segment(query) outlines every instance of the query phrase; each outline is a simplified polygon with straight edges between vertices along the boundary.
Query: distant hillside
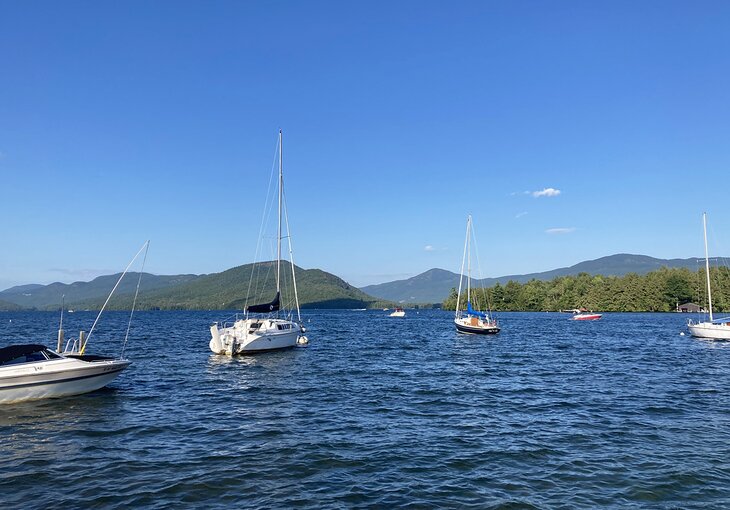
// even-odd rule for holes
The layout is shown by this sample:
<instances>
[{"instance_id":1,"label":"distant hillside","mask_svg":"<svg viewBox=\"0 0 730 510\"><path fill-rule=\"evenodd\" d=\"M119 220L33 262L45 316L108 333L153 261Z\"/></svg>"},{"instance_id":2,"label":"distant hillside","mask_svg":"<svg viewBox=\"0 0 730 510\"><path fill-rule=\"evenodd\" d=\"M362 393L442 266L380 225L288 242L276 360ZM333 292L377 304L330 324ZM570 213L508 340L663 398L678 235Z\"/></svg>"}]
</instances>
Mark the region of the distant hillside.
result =
<instances>
[{"instance_id":1,"label":"distant hillside","mask_svg":"<svg viewBox=\"0 0 730 510\"><path fill-rule=\"evenodd\" d=\"M45 286L36 284L17 286L0 292L0 300L10 302L25 308L59 308L63 295L67 304L85 301L104 300L113 288L121 274L100 276L89 282L76 282L69 284L65 284L57 282ZM187 275L161 276L143 273L140 288L142 294L157 290L181 285L195 280L202 277L195 275ZM134 293L137 284L139 273L128 272L117 290L118 295Z\"/></svg>"},{"instance_id":2,"label":"distant hillside","mask_svg":"<svg viewBox=\"0 0 730 510\"><path fill-rule=\"evenodd\" d=\"M14 311L22 309L22 307L14 303L12 303L5 301L0 300L0 311Z\"/></svg>"},{"instance_id":3,"label":"distant hillside","mask_svg":"<svg viewBox=\"0 0 730 510\"><path fill-rule=\"evenodd\" d=\"M268 302L276 295L275 262L265 262L236 267L220 273L201 275L158 276L143 274L142 283L137 305L139 309L244 309L250 281L252 298L248 304ZM359 308L389 306L393 303L369 296L336 276L318 269L305 270L296 266L295 272L299 294L300 305L304 308ZM67 307L79 309L99 309L118 278L118 274L99 278L85 284L78 282L68 285L57 283L18 293L16 288L6 291L9 296L22 301L23 306L41 308L57 308L60 304L60 296L65 293ZM125 278L109 304L109 309L131 309L138 273L129 273ZM294 304L293 288L285 282L291 282L291 264L282 264L282 303ZM85 292L69 292L81 288ZM255 268L253 281L250 275ZM0 293L1 298L10 301Z\"/></svg>"},{"instance_id":4,"label":"distant hillside","mask_svg":"<svg viewBox=\"0 0 730 510\"><path fill-rule=\"evenodd\" d=\"M244 309L252 271L256 268L251 286L251 298L247 304L267 302L274 297L276 286L274 261L265 263L243 265L218 273L202 276L198 280L172 288L151 292L140 297L140 303L144 308L181 309ZM383 301L370 296L336 276L318 269L307 270L297 267L295 271L300 305L304 308L364 308L378 305ZM286 282L291 282L291 264L282 264L282 302L290 305L294 303L293 289Z\"/></svg>"},{"instance_id":5,"label":"distant hillside","mask_svg":"<svg viewBox=\"0 0 730 510\"><path fill-rule=\"evenodd\" d=\"M489 287L498 282L504 284L511 280L521 283L529 282L531 279L548 280L561 276L576 275L583 272L608 276L623 276L629 273L645 274L663 267L696 269L704 263L703 259L692 258L686 259L659 259L643 255L617 254L575 264L571 266L538 273L502 276L497 278L486 278L477 285ZM409 302L441 302L448 296L451 289L458 286L460 275L441 269L432 269L409 279L368 286L361 289L371 295L400 303Z\"/></svg>"},{"instance_id":6,"label":"distant hillside","mask_svg":"<svg viewBox=\"0 0 730 510\"><path fill-rule=\"evenodd\" d=\"M453 287L458 287L459 281L459 275L446 270L434 268L409 279L395 281L362 287L362 291L372 295L400 303L435 303L443 301ZM388 299L382 296L389 296Z\"/></svg>"}]
</instances>

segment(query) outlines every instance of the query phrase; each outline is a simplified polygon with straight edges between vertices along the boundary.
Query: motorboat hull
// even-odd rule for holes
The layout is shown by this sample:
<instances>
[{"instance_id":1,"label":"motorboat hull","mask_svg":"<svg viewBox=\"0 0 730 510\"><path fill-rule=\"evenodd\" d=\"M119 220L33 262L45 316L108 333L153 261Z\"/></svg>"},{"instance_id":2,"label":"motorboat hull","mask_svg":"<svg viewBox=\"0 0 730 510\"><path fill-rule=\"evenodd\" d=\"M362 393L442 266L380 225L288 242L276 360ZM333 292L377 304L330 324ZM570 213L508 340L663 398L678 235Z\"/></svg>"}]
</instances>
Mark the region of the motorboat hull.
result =
<instances>
[{"instance_id":1,"label":"motorboat hull","mask_svg":"<svg viewBox=\"0 0 730 510\"><path fill-rule=\"evenodd\" d=\"M720 340L730 340L730 322L726 323L721 323L702 322L698 323L689 323L688 326L690 333L693 337Z\"/></svg>"},{"instance_id":2,"label":"motorboat hull","mask_svg":"<svg viewBox=\"0 0 730 510\"><path fill-rule=\"evenodd\" d=\"M391 317L405 317L405 312L403 311L396 311L398 312L394 312L389 315Z\"/></svg>"},{"instance_id":3,"label":"motorboat hull","mask_svg":"<svg viewBox=\"0 0 730 510\"><path fill-rule=\"evenodd\" d=\"M231 327L218 328L217 324L211 325L211 339L209 345L211 351L217 354L236 355L254 354L296 347L303 330L300 325L291 321L279 319L268 319L264 320L247 319L237 321ZM257 328L253 329L253 324L260 324Z\"/></svg>"},{"instance_id":4,"label":"motorboat hull","mask_svg":"<svg viewBox=\"0 0 730 510\"><path fill-rule=\"evenodd\" d=\"M598 320L602 318L602 314L577 314L571 318L571 320L578 321L591 321Z\"/></svg>"},{"instance_id":5,"label":"motorboat hull","mask_svg":"<svg viewBox=\"0 0 730 510\"><path fill-rule=\"evenodd\" d=\"M487 335L491 335L496 334L500 332L500 328L493 322L479 324L475 325L471 324L466 324L457 320L455 322L456 328L458 332L466 334Z\"/></svg>"},{"instance_id":6,"label":"motorboat hull","mask_svg":"<svg viewBox=\"0 0 730 510\"><path fill-rule=\"evenodd\" d=\"M4 367L0 374L0 403L7 403L60 397L83 394L97 390L107 385L132 363L126 360L84 361L67 358L46 362Z\"/></svg>"}]
</instances>

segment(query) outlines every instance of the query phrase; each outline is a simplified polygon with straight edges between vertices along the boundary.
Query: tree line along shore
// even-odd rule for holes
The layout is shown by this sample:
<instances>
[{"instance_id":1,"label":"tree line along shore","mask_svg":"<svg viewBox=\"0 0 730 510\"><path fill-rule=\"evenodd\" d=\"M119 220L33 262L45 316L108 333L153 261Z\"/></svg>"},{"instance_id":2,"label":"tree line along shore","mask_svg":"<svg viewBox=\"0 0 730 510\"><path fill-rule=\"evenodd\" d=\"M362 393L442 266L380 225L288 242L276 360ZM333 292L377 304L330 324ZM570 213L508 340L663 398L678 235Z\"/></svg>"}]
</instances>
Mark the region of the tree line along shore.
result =
<instances>
[{"instance_id":1,"label":"tree line along shore","mask_svg":"<svg viewBox=\"0 0 730 510\"><path fill-rule=\"evenodd\" d=\"M611 312L669 312L678 310L678 306L690 302L698 304L703 308L707 308L706 275L704 268L693 271L683 268L664 268L642 275L631 273L621 276L606 276L583 273L573 276L558 277L548 281L534 279L522 284L514 281L502 285L498 283L488 288L472 288L471 293L472 304L483 309L488 308L495 311L553 311L578 308ZM730 312L730 270L726 267L714 267L709 270L713 289L713 310L717 312ZM453 288L450 294L441 307L448 310L455 310L458 290Z\"/></svg>"}]
</instances>

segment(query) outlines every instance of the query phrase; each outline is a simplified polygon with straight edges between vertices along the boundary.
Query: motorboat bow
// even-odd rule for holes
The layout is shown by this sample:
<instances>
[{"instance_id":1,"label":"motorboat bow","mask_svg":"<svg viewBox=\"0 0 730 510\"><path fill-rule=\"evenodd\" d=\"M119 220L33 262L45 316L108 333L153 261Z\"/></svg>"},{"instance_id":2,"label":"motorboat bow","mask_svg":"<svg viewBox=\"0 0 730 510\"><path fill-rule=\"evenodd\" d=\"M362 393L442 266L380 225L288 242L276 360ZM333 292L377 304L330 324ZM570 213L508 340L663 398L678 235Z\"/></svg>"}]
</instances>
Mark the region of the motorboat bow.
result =
<instances>
[{"instance_id":1,"label":"motorboat bow","mask_svg":"<svg viewBox=\"0 0 730 510\"><path fill-rule=\"evenodd\" d=\"M7 403L83 394L105 387L132 363L125 359L115 359L101 356L87 355L62 355L40 344L21 344L0 348L0 403Z\"/></svg>"}]
</instances>

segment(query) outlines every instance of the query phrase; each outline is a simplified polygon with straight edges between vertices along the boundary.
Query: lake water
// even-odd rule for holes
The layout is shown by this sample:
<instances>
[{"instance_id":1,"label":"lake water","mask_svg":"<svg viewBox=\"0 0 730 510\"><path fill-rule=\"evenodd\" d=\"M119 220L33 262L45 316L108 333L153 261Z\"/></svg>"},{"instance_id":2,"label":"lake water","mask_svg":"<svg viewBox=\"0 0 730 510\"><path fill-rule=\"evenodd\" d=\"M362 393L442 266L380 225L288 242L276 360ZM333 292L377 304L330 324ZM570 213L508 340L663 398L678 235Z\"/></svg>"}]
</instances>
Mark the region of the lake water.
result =
<instances>
[{"instance_id":1,"label":"lake water","mask_svg":"<svg viewBox=\"0 0 730 510\"><path fill-rule=\"evenodd\" d=\"M136 314L126 355L134 364L106 389L79 397L0 406L0 508L230 508L234 507L285 508L447 507L454 508L730 508L730 345L681 336L686 314L606 314L599 322L573 322L559 313L501 313L502 333L486 338L456 334L448 312L408 310L406 319L389 318L383 311L305 311L311 347L235 359L210 354L208 324L226 317L218 312L143 312ZM0 345L39 341L55 347L57 313L0 313ZM89 344L88 352L118 354L128 314L108 313ZM91 326L94 313L69 313L65 319L67 337Z\"/></svg>"}]
</instances>

